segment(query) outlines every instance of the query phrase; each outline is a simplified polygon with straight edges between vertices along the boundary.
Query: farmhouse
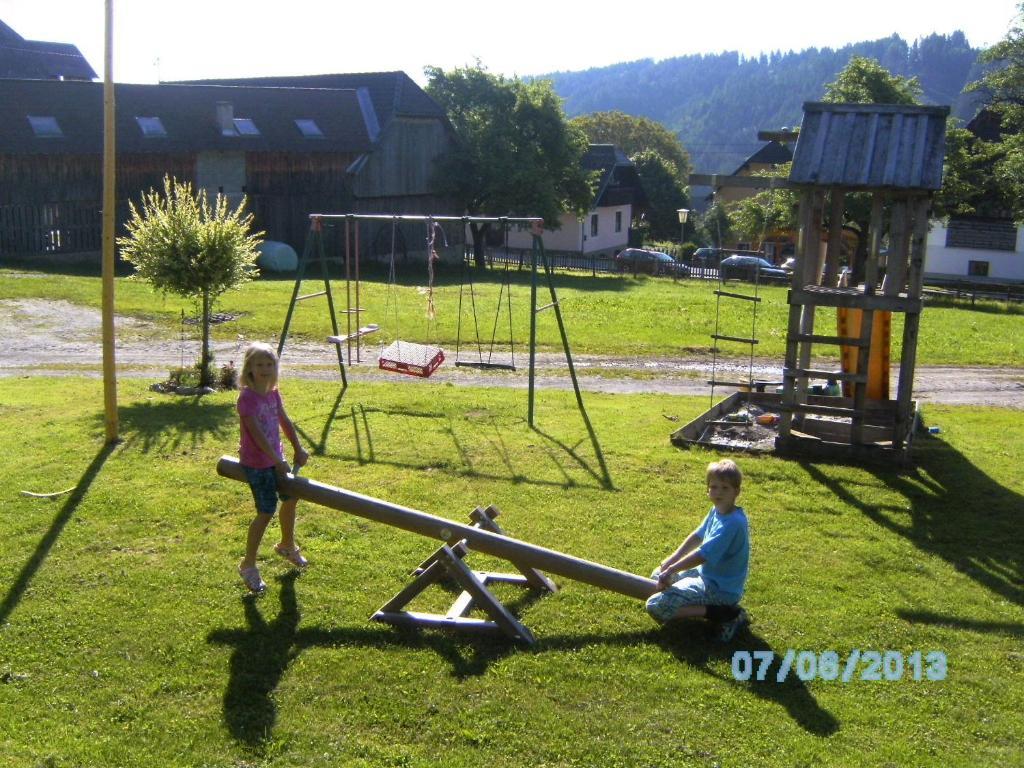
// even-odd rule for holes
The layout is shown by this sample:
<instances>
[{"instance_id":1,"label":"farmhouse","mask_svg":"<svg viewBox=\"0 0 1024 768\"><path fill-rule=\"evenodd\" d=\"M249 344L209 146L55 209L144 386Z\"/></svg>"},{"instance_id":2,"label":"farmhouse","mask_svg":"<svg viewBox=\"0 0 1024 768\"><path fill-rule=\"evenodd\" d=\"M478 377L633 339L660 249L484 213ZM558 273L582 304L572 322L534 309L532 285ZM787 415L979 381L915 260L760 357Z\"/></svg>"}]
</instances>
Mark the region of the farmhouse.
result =
<instances>
[{"instance_id":1,"label":"farmhouse","mask_svg":"<svg viewBox=\"0 0 1024 768\"><path fill-rule=\"evenodd\" d=\"M563 214L560 218L560 228L545 234L545 245L548 250L596 257L601 256L610 257L631 244L632 222L647 208L647 200L634 164L618 147L610 144L592 144L582 159L585 170L597 173L594 198L589 211L582 218L573 213ZM513 231L509 237L509 246L515 248L530 248L531 239L526 231Z\"/></svg>"},{"instance_id":2,"label":"farmhouse","mask_svg":"<svg viewBox=\"0 0 1024 768\"><path fill-rule=\"evenodd\" d=\"M442 110L403 72L292 78L241 85L205 83L118 84L115 89L116 106L118 219L125 221L129 202L151 188L160 188L165 173L236 200L247 196L259 230L298 249L303 246L310 212L379 211L418 213L450 209L450 202L432 192L433 159L450 149L456 137ZM0 79L0 103L5 104L5 120L0 122L0 256L99 251L100 243L101 160L103 137L102 83L85 80Z\"/></svg>"}]
</instances>

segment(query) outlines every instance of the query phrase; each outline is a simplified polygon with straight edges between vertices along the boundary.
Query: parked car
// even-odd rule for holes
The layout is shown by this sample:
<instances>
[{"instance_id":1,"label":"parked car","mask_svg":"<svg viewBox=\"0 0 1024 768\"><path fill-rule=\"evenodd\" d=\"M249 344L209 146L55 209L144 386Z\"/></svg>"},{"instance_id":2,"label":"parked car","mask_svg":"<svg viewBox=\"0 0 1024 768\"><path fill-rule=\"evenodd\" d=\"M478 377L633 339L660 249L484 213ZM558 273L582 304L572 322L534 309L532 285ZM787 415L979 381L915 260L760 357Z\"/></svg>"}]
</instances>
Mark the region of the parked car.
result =
<instances>
[{"instance_id":1,"label":"parked car","mask_svg":"<svg viewBox=\"0 0 1024 768\"><path fill-rule=\"evenodd\" d=\"M787 257L778 267L784 270L791 275L794 270L796 261L796 257Z\"/></svg>"},{"instance_id":2,"label":"parked car","mask_svg":"<svg viewBox=\"0 0 1024 768\"><path fill-rule=\"evenodd\" d=\"M734 255L723 259L719 266L719 274L722 279L735 279L764 282L773 281L789 281L790 273L783 269L773 265L765 259L756 256Z\"/></svg>"},{"instance_id":3,"label":"parked car","mask_svg":"<svg viewBox=\"0 0 1024 768\"><path fill-rule=\"evenodd\" d=\"M692 255L690 260L691 266L702 268L713 267L717 267L719 263L728 253L722 249L709 247L700 247Z\"/></svg>"},{"instance_id":4,"label":"parked car","mask_svg":"<svg viewBox=\"0 0 1024 768\"><path fill-rule=\"evenodd\" d=\"M628 247L615 256L615 268L622 273L630 272L657 275L684 275L684 268L668 254L662 252Z\"/></svg>"}]
</instances>

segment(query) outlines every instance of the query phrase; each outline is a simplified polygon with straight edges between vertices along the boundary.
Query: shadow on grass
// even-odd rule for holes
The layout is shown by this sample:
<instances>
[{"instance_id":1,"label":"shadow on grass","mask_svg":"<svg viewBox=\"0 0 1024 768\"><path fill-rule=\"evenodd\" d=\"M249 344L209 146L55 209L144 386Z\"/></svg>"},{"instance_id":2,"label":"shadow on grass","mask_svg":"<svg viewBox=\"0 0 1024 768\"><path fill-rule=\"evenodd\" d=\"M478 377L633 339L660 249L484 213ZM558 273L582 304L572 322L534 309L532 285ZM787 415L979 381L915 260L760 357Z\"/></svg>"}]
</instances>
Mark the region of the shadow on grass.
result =
<instances>
[{"instance_id":1,"label":"shadow on grass","mask_svg":"<svg viewBox=\"0 0 1024 768\"><path fill-rule=\"evenodd\" d=\"M299 628L300 615L295 590L296 571L280 577L280 613L269 624L262 616L257 598L248 597L244 600L247 629L218 629L208 633L207 642L232 646L229 677L223 700L225 724L235 740L257 750L272 739L277 716L274 693L290 663L307 648L363 647L380 650L395 649L431 651L451 667L451 675L460 680L483 675L495 663L515 653L543 653L577 649L582 645L603 645L627 648L643 644L659 646L682 662L721 681L746 688L752 694L782 706L799 726L816 736L830 736L839 730L838 720L819 705L804 683L793 673L780 683L775 679L783 658L758 636L746 631L733 644L724 645L712 638L704 622L681 622L669 628L619 634L566 635L542 638L530 649L500 635L463 635L405 627L379 627ZM730 662L735 650L770 652L772 659L766 681L738 681L713 669L712 663ZM506 605L517 615L542 595L531 589Z\"/></svg>"},{"instance_id":2,"label":"shadow on grass","mask_svg":"<svg viewBox=\"0 0 1024 768\"><path fill-rule=\"evenodd\" d=\"M915 443L915 468L903 473L875 468L871 470L879 479L909 502L910 522L906 524L890 516L888 509L865 503L839 480L830 477L811 462L803 465L813 479L883 528L906 538L922 551L939 556L963 574L989 590L1018 605L1024 605L1024 538L1020 534L1024 496L1004 487L943 440L924 436ZM894 511L902 518L907 513L904 504Z\"/></svg>"},{"instance_id":3,"label":"shadow on grass","mask_svg":"<svg viewBox=\"0 0 1024 768\"><path fill-rule=\"evenodd\" d=\"M985 634L1002 634L1024 639L1024 624L1011 622L991 621L968 619L956 616L939 614L931 612L897 609L896 614L902 619L910 623L929 624Z\"/></svg>"},{"instance_id":4,"label":"shadow on grass","mask_svg":"<svg viewBox=\"0 0 1024 768\"><path fill-rule=\"evenodd\" d=\"M500 431L495 427L493 439L489 440L507 474L483 471L477 468L469 452L457 435L452 418L446 413L397 409L367 408L357 402L338 415L344 391L338 396L325 422L319 440L313 440L310 432L299 424L296 429L306 442L313 445L313 455L325 455L329 431L334 426L340 426L348 422L352 431L353 454L338 453L335 457L354 461L359 464L376 464L403 469L441 471L457 477L504 481L548 487L564 488L579 487L580 483L571 477L554 451L548 450L548 455L563 477L564 481L536 480L518 470L513 463ZM439 428L451 439L456 458L417 462L383 458L376 450L369 414L445 422L445 426ZM543 439L559 449L603 488L614 489L605 466L600 473L575 451L582 441L571 447L538 429L532 428ZM415 440L415 433L409 438Z\"/></svg>"},{"instance_id":5,"label":"shadow on grass","mask_svg":"<svg viewBox=\"0 0 1024 768\"><path fill-rule=\"evenodd\" d=\"M66 525L85 496L92 483L115 448L115 444L108 444L99 451L84 472L73 490L63 503L47 531L10 587L0 606L0 626L4 623L17 605Z\"/></svg>"},{"instance_id":6,"label":"shadow on grass","mask_svg":"<svg viewBox=\"0 0 1024 768\"><path fill-rule=\"evenodd\" d=\"M211 438L220 441L236 438L237 416L233 403L216 402L198 396L184 397L173 395L158 395L159 400L138 402L119 408L119 414L125 447L146 453L195 449ZM102 414L96 418L102 420Z\"/></svg>"}]
</instances>

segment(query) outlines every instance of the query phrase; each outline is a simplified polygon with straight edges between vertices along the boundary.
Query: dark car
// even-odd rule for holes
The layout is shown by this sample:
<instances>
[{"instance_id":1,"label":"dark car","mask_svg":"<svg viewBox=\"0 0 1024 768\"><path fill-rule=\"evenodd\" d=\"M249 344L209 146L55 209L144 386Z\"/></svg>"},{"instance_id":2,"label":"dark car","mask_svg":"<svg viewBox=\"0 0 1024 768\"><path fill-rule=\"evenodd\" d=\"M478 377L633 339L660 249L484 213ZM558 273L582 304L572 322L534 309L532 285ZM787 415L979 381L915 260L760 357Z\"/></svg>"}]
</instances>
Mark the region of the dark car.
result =
<instances>
[{"instance_id":1,"label":"dark car","mask_svg":"<svg viewBox=\"0 0 1024 768\"><path fill-rule=\"evenodd\" d=\"M677 262L668 254L656 251L634 248L627 248L616 255L614 260L617 271L624 273L629 272L656 275L680 275L684 274L683 266Z\"/></svg>"},{"instance_id":2,"label":"dark car","mask_svg":"<svg viewBox=\"0 0 1024 768\"><path fill-rule=\"evenodd\" d=\"M735 279L764 282L773 281L788 281L791 277L790 273L783 269L773 265L765 259L756 256L734 255L723 259L719 265L719 274L722 279Z\"/></svg>"},{"instance_id":3,"label":"dark car","mask_svg":"<svg viewBox=\"0 0 1024 768\"><path fill-rule=\"evenodd\" d=\"M692 255L690 261L692 266L702 268L713 267L717 267L720 262L728 253L728 252L720 248L704 247L696 249Z\"/></svg>"}]
</instances>

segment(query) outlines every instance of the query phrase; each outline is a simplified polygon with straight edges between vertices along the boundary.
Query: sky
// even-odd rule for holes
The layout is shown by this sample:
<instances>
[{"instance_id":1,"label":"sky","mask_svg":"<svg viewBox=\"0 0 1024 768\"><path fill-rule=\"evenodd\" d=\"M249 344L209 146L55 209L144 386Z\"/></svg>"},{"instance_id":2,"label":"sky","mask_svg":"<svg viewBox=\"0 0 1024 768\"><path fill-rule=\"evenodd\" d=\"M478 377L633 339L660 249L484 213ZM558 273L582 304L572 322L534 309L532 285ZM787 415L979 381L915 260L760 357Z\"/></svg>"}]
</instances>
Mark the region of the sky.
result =
<instances>
[{"instance_id":1,"label":"sky","mask_svg":"<svg viewBox=\"0 0 1024 768\"><path fill-rule=\"evenodd\" d=\"M974 0L968 4L951 0L859 0L847 6L821 1L793 0L782 4L741 0L693 3L682 0L630 0L621 4L569 0L475 0L347 2L343 0L114 0L114 79L119 82L153 83L162 80L402 70L422 85L427 65L450 69L479 62L493 73L523 76L584 69L645 58L660 59L735 50L750 57L767 51L831 47L898 34L909 42L933 33L948 34L960 28L974 47L985 48L1001 40L1018 17L1017 0ZM0 19L26 39L71 43L77 46L102 78L104 62L104 0L0 0Z\"/></svg>"}]
</instances>

